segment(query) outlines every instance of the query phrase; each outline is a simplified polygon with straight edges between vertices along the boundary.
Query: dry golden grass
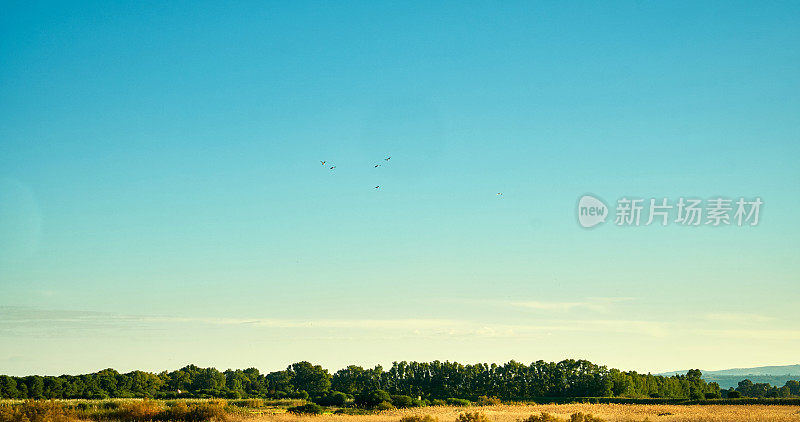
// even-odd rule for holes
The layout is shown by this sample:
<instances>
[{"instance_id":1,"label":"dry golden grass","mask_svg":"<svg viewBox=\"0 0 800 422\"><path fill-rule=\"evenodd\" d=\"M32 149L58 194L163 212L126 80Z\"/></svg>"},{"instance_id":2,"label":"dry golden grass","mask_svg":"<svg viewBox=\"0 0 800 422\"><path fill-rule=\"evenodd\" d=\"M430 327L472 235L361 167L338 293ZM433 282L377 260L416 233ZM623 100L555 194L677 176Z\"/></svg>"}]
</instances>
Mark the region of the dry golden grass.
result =
<instances>
[{"instance_id":1,"label":"dry golden grass","mask_svg":"<svg viewBox=\"0 0 800 422\"><path fill-rule=\"evenodd\" d=\"M481 411L493 422L516 422L531 415L546 412L567 422L571 414L578 412L590 413L608 422L627 421L675 422L762 421L767 422L800 421L800 406L766 405L652 405L630 404L560 404L558 405L506 405L464 408L452 407L432 407L387 411L374 415L349 416L342 415L302 416L287 414L262 415L252 418L240 419L244 421L296 422L398 422L403 416L428 414L443 422L454 422L458 415L466 411Z\"/></svg>"}]
</instances>

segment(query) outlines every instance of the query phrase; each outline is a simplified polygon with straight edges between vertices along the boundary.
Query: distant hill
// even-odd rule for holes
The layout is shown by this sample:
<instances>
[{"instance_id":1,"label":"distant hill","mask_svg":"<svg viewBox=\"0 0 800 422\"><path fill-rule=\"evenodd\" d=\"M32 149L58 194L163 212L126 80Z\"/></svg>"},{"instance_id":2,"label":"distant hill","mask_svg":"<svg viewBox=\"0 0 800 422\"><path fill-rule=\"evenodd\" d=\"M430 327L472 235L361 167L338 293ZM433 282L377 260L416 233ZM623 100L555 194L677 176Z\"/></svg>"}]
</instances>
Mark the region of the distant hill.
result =
<instances>
[{"instance_id":1,"label":"distant hill","mask_svg":"<svg viewBox=\"0 0 800 422\"><path fill-rule=\"evenodd\" d=\"M767 366L747 368L737 368L713 371L709 371L701 370L703 374L703 378L708 382L717 382L721 388L726 389L738 386L738 382L748 378L755 383L768 383L774 386L783 386L787 380L800 380L800 365L795 365L771 366ZM659 375L667 375L686 374L687 371L671 371Z\"/></svg>"},{"instance_id":2,"label":"distant hill","mask_svg":"<svg viewBox=\"0 0 800 422\"><path fill-rule=\"evenodd\" d=\"M800 376L800 364L793 365L773 366L768 366L745 368L737 368L711 371L701 370L704 375L721 375L730 376L753 375L770 375L774 376L787 375L791 375ZM657 375L664 375L668 376L675 375L685 375L688 370L683 370L681 371L674 371L662 373Z\"/></svg>"}]
</instances>

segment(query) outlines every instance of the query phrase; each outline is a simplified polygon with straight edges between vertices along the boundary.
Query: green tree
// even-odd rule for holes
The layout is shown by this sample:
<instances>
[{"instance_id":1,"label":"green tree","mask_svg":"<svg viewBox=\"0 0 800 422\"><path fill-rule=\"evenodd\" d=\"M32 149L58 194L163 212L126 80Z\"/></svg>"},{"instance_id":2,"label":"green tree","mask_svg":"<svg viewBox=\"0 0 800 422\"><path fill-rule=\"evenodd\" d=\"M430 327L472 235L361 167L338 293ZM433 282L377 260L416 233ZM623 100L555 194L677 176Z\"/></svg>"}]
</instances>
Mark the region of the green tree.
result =
<instances>
[{"instance_id":1,"label":"green tree","mask_svg":"<svg viewBox=\"0 0 800 422\"><path fill-rule=\"evenodd\" d=\"M307 392L312 396L319 395L329 390L331 385L331 377L327 370L318 365L313 365L307 361L303 361L290 365L287 370L291 377L291 385L296 391L303 390Z\"/></svg>"}]
</instances>

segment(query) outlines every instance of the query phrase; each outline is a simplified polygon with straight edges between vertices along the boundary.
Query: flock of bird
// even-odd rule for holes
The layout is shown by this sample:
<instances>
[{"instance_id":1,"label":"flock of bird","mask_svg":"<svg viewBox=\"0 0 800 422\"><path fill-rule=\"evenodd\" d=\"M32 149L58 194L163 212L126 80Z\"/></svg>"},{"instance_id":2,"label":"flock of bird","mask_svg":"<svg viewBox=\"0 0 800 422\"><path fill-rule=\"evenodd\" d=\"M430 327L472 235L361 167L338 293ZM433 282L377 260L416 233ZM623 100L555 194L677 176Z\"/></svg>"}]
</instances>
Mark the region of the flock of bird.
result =
<instances>
[{"instance_id":1,"label":"flock of bird","mask_svg":"<svg viewBox=\"0 0 800 422\"><path fill-rule=\"evenodd\" d=\"M324 160L321 160L320 162L322 166L328 166L329 170L332 171L336 168L336 165L333 165ZM498 198L502 198L503 194L502 192L499 192L495 194ZM380 167L384 164L379 162L373 166L376 168ZM387 157L383 159L383 161L388 162L392 157L391 156L387 156ZM376 189L380 189L380 185L378 185L373 188Z\"/></svg>"},{"instance_id":2,"label":"flock of bird","mask_svg":"<svg viewBox=\"0 0 800 422\"><path fill-rule=\"evenodd\" d=\"M328 161L322 160L320 162L322 166L326 166L330 164ZM337 167L335 165L331 165L327 168L332 171ZM382 162L374 165L374 169L382 166ZM384 161L388 162L391 158L391 156L387 156L384 160ZM380 185L374 187L374 189L380 189Z\"/></svg>"}]
</instances>

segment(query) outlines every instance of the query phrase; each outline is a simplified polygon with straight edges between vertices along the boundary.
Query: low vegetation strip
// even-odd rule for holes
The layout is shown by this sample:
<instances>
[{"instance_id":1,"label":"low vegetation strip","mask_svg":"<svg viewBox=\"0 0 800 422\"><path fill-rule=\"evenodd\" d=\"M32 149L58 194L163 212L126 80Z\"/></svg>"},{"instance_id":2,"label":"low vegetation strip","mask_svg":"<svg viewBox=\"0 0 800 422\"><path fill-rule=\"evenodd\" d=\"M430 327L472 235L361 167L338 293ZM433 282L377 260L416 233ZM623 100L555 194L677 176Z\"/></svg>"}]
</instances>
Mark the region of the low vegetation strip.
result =
<instances>
[{"instance_id":1,"label":"low vegetation strip","mask_svg":"<svg viewBox=\"0 0 800 422\"><path fill-rule=\"evenodd\" d=\"M800 406L792 405L779 406L763 405L716 405L694 406L659 404L597 404L583 403L532 405L498 405L476 406L467 409L455 406L436 406L424 408L391 409L382 411L351 408L327 408L310 403L291 407L288 412L272 412L271 403L255 400L227 401L221 400L182 400L176 401L127 399L123 400L36 400L0 402L0 422L102 422L106 421L133 422L161 421L192 422L243 422L247 421L292 422L401 422L622 422L659 421L684 422L751 421L800 421Z\"/></svg>"},{"instance_id":2,"label":"low vegetation strip","mask_svg":"<svg viewBox=\"0 0 800 422\"><path fill-rule=\"evenodd\" d=\"M608 397L542 397L526 401L525 403L534 405L539 404L559 404L578 403L601 404L646 404L653 405L660 404L683 405L784 405L800 406L800 397L780 398L725 398L694 400L690 399L668 398L642 398Z\"/></svg>"}]
</instances>

